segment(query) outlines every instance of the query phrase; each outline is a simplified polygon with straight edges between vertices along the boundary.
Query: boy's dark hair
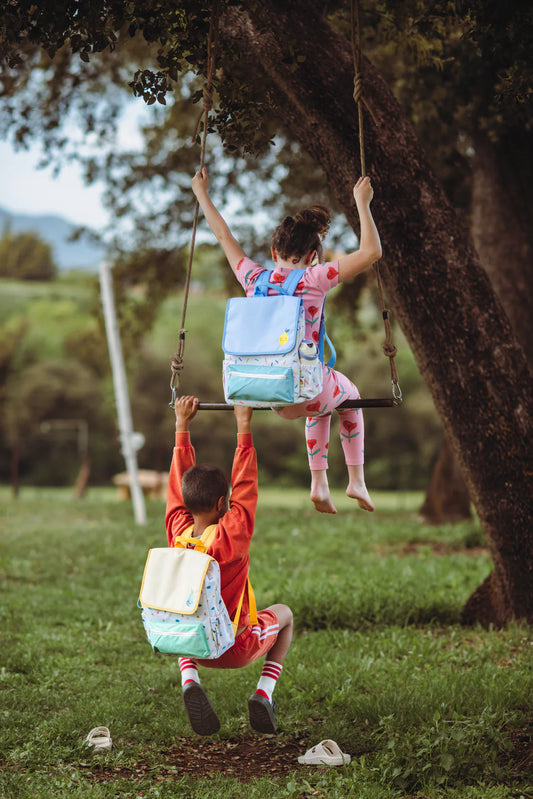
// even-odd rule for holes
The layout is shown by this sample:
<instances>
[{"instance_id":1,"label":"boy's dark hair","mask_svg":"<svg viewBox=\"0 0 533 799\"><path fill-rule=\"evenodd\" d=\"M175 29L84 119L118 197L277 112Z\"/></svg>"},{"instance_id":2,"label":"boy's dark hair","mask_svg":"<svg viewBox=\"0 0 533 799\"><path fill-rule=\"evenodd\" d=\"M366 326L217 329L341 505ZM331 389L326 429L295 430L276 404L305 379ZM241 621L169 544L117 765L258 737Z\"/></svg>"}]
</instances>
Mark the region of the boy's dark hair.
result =
<instances>
[{"instance_id":1,"label":"boy's dark hair","mask_svg":"<svg viewBox=\"0 0 533 799\"><path fill-rule=\"evenodd\" d=\"M320 261L322 257L322 246L321 241L328 232L331 216L329 209L322 205L314 205L300 211L293 217L289 216L285 217L280 225L275 230L272 237L272 244L282 259L287 260L293 257L301 258L313 250L317 251Z\"/></svg>"},{"instance_id":2,"label":"boy's dark hair","mask_svg":"<svg viewBox=\"0 0 533 799\"><path fill-rule=\"evenodd\" d=\"M182 480L182 493L185 505L190 512L197 513L209 511L215 506L220 497L227 497L229 490L229 480L227 475L218 467L207 465L197 465L188 469L184 474Z\"/></svg>"}]
</instances>

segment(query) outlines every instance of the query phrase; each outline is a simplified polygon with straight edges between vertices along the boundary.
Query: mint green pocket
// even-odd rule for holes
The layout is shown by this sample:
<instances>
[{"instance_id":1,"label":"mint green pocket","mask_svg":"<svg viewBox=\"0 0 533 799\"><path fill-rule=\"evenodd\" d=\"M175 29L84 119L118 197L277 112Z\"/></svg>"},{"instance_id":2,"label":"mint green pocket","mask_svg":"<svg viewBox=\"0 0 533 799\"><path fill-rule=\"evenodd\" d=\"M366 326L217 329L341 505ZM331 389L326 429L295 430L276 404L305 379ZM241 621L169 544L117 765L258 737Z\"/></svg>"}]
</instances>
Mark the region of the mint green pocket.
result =
<instances>
[{"instance_id":1,"label":"mint green pocket","mask_svg":"<svg viewBox=\"0 0 533 799\"><path fill-rule=\"evenodd\" d=\"M294 380L292 368L280 366L265 366L250 364L232 364L227 367L226 377L227 383L227 395L229 399L255 401L274 402L290 404L294 402Z\"/></svg>"},{"instance_id":2,"label":"mint green pocket","mask_svg":"<svg viewBox=\"0 0 533 799\"><path fill-rule=\"evenodd\" d=\"M148 639L153 648L154 652L185 657L209 658L210 652L204 627L200 622L183 623L161 622L151 622L145 626Z\"/></svg>"}]
</instances>

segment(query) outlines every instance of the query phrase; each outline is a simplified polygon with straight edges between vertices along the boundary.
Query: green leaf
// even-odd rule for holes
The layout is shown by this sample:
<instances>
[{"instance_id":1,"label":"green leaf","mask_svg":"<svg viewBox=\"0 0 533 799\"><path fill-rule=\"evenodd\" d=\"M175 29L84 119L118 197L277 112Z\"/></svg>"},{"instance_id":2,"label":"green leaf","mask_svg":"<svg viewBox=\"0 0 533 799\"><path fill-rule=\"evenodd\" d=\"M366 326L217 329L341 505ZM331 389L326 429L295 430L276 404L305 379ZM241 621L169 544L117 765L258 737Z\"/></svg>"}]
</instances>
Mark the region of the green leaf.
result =
<instances>
[{"instance_id":1,"label":"green leaf","mask_svg":"<svg viewBox=\"0 0 533 799\"><path fill-rule=\"evenodd\" d=\"M451 753L446 752L441 756L440 761L442 766L446 771L450 771L455 763L455 759Z\"/></svg>"}]
</instances>

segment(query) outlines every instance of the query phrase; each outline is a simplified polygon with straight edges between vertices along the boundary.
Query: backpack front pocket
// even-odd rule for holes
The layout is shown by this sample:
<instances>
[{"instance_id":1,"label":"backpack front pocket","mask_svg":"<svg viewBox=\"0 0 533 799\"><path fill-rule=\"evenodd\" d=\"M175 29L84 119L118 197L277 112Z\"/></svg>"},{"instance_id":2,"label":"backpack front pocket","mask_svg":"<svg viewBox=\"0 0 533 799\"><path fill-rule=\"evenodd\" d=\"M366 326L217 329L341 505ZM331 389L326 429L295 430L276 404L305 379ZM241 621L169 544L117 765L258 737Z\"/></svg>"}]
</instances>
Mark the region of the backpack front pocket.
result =
<instances>
[{"instance_id":1,"label":"backpack front pocket","mask_svg":"<svg viewBox=\"0 0 533 799\"><path fill-rule=\"evenodd\" d=\"M262 401L275 403L290 404L294 402L294 378L292 368L281 366L277 367L270 365L263 366L254 364L226 364L226 384L227 398L233 400Z\"/></svg>"},{"instance_id":2,"label":"backpack front pocket","mask_svg":"<svg viewBox=\"0 0 533 799\"><path fill-rule=\"evenodd\" d=\"M201 622L185 622L179 623L167 621L161 621L145 620L145 628L148 639L153 648L154 652L185 657L210 658L210 651L205 630Z\"/></svg>"}]
</instances>

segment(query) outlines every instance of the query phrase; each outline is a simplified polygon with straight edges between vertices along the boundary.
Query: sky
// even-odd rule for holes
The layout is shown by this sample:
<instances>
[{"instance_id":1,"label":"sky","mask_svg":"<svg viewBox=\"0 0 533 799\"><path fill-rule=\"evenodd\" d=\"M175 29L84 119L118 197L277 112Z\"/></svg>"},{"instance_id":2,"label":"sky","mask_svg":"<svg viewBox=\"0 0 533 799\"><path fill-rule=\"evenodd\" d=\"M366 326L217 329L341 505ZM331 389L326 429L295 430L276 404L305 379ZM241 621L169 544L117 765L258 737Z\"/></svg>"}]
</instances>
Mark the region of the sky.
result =
<instances>
[{"instance_id":1,"label":"sky","mask_svg":"<svg viewBox=\"0 0 533 799\"><path fill-rule=\"evenodd\" d=\"M54 177L51 169L36 169L40 158L39 148L35 147L27 151L16 151L9 143L2 141L0 145L0 206L7 211L35 215L52 214L61 216L69 221L96 229L102 228L108 217L101 201L102 189L99 185L87 186L82 182L81 171L72 163L63 168L58 176Z\"/></svg>"},{"instance_id":2,"label":"sky","mask_svg":"<svg viewBox=\"0 0 533 799\"><path fill-rule=\"evenodd\" d=\"M72 222L90 227L97 231L105 225L108 219L108 214L102 203L103 186L98 184L88 186L83 182L81 168L71 163L65 166L55 177L52 168L44 169L36 168L42 156L38 142L27 150L15 149L8 141L0 141L0 207L8 211L34 215L50 214L59 215ZM145 111L142 102L133 102L126 109L121 121L119 133L119 142L127 143L129 148L140 141L139 126Z\"/></svg>"}]
</instances>

